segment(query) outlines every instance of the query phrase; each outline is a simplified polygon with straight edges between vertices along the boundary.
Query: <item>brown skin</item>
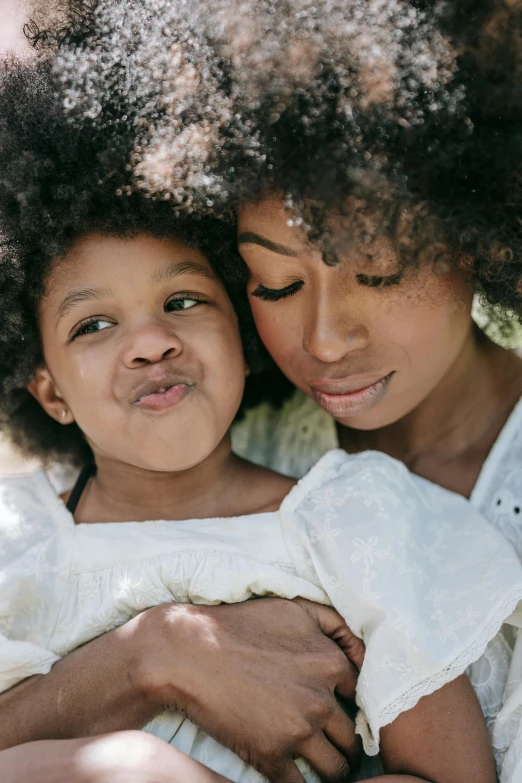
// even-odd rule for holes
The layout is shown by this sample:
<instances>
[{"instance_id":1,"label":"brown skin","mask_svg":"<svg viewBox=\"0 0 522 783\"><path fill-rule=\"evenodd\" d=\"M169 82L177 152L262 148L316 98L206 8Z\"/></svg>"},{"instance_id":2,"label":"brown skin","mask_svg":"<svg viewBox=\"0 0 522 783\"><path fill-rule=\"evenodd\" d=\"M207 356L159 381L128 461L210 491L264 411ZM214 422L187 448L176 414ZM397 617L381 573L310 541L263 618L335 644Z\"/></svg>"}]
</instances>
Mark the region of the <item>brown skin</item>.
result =
<instances>
[{"instance_id":1,"label":"brown skin","mask_svg":"<svg viewBox=\"0 0 522 783\"><path fill-rule=\"evenodd\" d=\"M144 732L127 731L93 738L63 741L44 741L34 742L5 751L0 755L0 772L3 783L88 783L188 783L226 783L226 779L205 767L164 742Z\"/></svg>"},{"instance_id":2,"label":"brown skin","mask_svg":"<svg viewBox=\"0 0 522 783\"><path fill-rule=\"evenodd\" d=\"M293 482L243 462L232 455L227 432L243 391L244 367L236 319L225 292L204 258L175 240L161 241L145 236L125 240L89 235L78 242L64 265L52 269L39 313L46 366L38 372L30 389L48 413L60 421L77 421L93 449L98 469L79 507L76 521L87 522L226 516L276 508ZM324 781L341 781L348 772L347 760L356 752L352 725L335 701L335 692L349 697L353 691L353 675L341 649L361 666L361 649L338 615L306 603L266 601L257 602L257 629L249 628L250 607L157 607L72 655L54 667L55 676L35 677L2 696L0 707L9 717L3 743L30 739L42 724L48 736L74 736L87 716L91 733L106 730L103 715L112 729L123 728L122 717L137 727L167 706L182 711L277 783L303 783L293 759L297 754L309 759ZM485 724L468 680L460 678L404 714L382 733L383 759L389 772L426 778L437 783L489 783L496 779ZM165 378L185 382L191 390L178 405L154 413L135 404L146 381ZM256 704L255 715L229 714L225 707L230 691L243 694L245 704ZM144 653L134 646L134 661L117 656L126 637L136 634L136 641L155 640ZM110 691L107 713L87 695L89 688L99 699L102 669ZM121 676L113 679L117 666L136 682L130 683L138 697L126 704ZM269 630L274 605L288 609L272 640ZM312 691L321 692L322 704L315 716L305 698ZM226 669L235 673L228 681L216 663L225 648ZM335 661L327 638L316 633L318 626L338 644ZM288 710L279 697L290 690L297 685ZM267 687L268 675L279 667L275 689ZM301 655L293 656L296 637L301 638ZM49 699L49 688L61 685L58 695ZM171 308L171 302L183 302L183 308ZM292 673L302 665L301 678ZM444 726L437 717L446 712Z\"/></svg>"},{"instance_id":3,"label":"brown skin","mask_svg":"<svg viewBox=\"0 0 522 783\"><path fill-rule=\"evenodd\" d=\"M398 283L393 278L399 266L390 243L382 239L365 248L349 247L337 266L323 264L320 249L307 243L303 230L288 225L288 215L279 199L269 198L260 204L243 206L239 215L239 247L250 272L248 290L256 325L267 348L284 373L307 394L317 400L316 387L333 383L361 388L393 372L382 396L378 395L358 410L347 412L319 397L318 402L336 417L341 445L350 453L374 448L404 461L412 471L469 498L484 461L507 418L522 393L522 360L492 343L474 327L471 317L472 289L462 273L453 268L438 270L428 265L406 272ZM252 293L261 285L275 290L301 281L299 291L278 301L264 301ZM390 284L381 288L371 287L370 276L385 276ZM272 249L260 245L270 241Z\"/></svg>"},{"instance_id":4,"label":"brown skin","mask_svg":"<svg viewBox=\"0 0 522 783\"><path fill-rule=\"evenodd\" d=\"M40 325L46 365L39 370L29 388L48 414L64 425L75 420L94 452L97 471L78 510L77 521L84 522L231 516L277 508L293 482L261 470L232 455L228 430L240 403L244 385L245 368L237 322L229 297L204 256L177 240L158 240L144 234L129 241L91 234L76 243L65 263L56 266L49 276L40 309ZM144 383L164 381L166 385L182 380L191 388L179 405L160 411L150 411L136 404ZM78 328L89 331L77 335Z\"/></svg>"},{"instance_id":5,"label":"brown skin","mask_svg":"<svg viewBox=\"0 0 522 783\"><path fill-rule=\"evenodd\" d=\"M144 235L127 241L92 234L78 242L64 264L51 270L39 317L46 365L39 370L29 389L49 414L64 424L76 419L93 449L98 469L77 509L76 522L227 516L276 509L294 482L240 460L232 454L227 432L241 398L245 372L236 318L226 293L203 255L174 240L160 241ZM361 665L363 647L332 608L275 600L246 603L232 616L226 607L162 607L148 612L68 656L44 677L34 677L0 696L0 712L9 718L0 721L1 748L37 739L79 736L142 726L168 704L202 716L198 721L209 733L220 736L246 758L259 757L259 767L276 770L286 780L286 769L295 770L293 758L300 754L331 777L345 763L337 747L352 757L357 750L353 725L335 701L334 692L353 698L356 673L336 641ZM136 389L151 377L171 374L195 387L179 405L154 414L135 406ZM266 710L251 716L251 703L266 703ZM79 326L93 323L88 332L73 338ZM265 737L266 753L258 753L258 736ZM74 299L62 318L59 314L74 293ZM184 301L183 309L172 310L172 301ZM283 709L272 709L284 693ZM204 632L206 616L213 635ZM296 736L295 724L307 727Z\"/></svg>"}]
</instances>

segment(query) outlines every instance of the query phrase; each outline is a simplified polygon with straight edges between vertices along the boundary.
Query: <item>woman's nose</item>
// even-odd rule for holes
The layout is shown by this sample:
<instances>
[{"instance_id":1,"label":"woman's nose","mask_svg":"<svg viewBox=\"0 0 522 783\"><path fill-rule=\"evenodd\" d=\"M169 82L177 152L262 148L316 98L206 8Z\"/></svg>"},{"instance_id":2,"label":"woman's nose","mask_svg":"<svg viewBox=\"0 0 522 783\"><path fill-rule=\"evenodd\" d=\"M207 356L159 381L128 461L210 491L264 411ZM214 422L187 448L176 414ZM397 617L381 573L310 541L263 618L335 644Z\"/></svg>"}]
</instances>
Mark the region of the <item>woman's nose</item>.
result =
<instances>
[{"instance_id":1,"label":"woman's nose","mask_svg":"<svg viewBox=\"0 0 522 783\"><path fill-rule=\"evenodd\" d=\"M333 363L342 360L347 354L367 348L369 341L369 333L365 325L351 315L345 306L336 311L326 303L323 307L318 307L315 313L310 314L303 340L303 347L306 353L318 360L327 363Z\"/></svg>"},{"instance_id":2,"label":"woman's nose","mask_svg":"<svg viewBox=\"0 0 522 783\"><path fill-rule=\"evenodd\" d=\"M148 324L137 329L129 336L123 354L123 363L130 369L147 364L152 364L167 358L171 358L180 354L182 350L182 343L177 335L158 324Z\"/></svg>"}]
</instances>

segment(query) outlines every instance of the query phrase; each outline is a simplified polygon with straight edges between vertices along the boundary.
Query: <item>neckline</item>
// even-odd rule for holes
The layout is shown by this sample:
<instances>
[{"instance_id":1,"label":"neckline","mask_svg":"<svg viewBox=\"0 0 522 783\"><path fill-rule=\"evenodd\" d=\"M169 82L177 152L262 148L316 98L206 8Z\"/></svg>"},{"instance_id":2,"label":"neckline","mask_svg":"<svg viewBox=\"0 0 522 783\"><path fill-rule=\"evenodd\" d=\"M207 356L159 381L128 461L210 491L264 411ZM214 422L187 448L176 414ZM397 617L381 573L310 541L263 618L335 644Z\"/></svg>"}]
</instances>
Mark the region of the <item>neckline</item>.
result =
<instances>
[{"instance_id":1,"label":"neckline","mask_svg":"<svg viewBox=\"0 0 522 783\"><path fill-rule=\"evenodd\" d=\"M113 528L128 525L140 525L150 526L166 524L182 525L197 522L230 522L242 520L259 520L277 517L296 508L310 487L318 483L332 466L338 461L341 454L344 458L352 456L342 449L333 449L325 453L314 465L289 491L282 500L278 510L225 517L190 518L178 520L167 520L163 519L151 520L129 520L117 522L76 523L73 515L56 491L45 471L41 469L29 475L44 483L46 492L52 500L53 505L67 527L75 529L90 529Z\"/></svg>"},{"instance_id":2,"label":"neckline","mask_svg":"<svg viewBox=\"0 0 522 783\"><path fill-rule=\"evenodd\" d=\"M485 500L487 489L491 481L492 476L496 473L499 465L522 421L522 396L515 405L499 434L483 464L470 496L469 500L472 505L479 508Z\"/></svg>"},{"instance_id":3,"label":"neckline","mask_svg":"<svg viewBox=\"0 0 522 783\"><path fill-rule=\"evenodd\" d=\"M522 427L522 398L521 396L514 406L489 452L482 466L469 498L469 502L476 508L480 508L485 498L488 486L511 440L518 429L519 425ZM350 452L340 446L340 441L337 426L335 432L336 440L339 448L347 454L363 453L365 452ZM414 475L417 476L413 471L409 471Z\"/></svg>"},{"instance_id":4,"label":"neckline","mask_svg":"<svg viewBox=\"0 0 522 783\"><path fill-rule=\"evenodd\" d=\"M283 504L296 487L292 487L289 493L283 498L280 508L275 511L268 511L225 517L213 517L189 518L177 520L160 519L144 520L127 520L119 522L110 522L76 523L74 516L53 486L45 470L41 468L31 474L26 474L25 478L31 477L43 482L47 493L52 500L53 505L67 527L75 529L88 529L113 528L128 525L138 525L151 526L167 524L180 525L197 522L230 522L236 520L242 520L267 519L279 514Z\"/></svg>"}]
</instances>

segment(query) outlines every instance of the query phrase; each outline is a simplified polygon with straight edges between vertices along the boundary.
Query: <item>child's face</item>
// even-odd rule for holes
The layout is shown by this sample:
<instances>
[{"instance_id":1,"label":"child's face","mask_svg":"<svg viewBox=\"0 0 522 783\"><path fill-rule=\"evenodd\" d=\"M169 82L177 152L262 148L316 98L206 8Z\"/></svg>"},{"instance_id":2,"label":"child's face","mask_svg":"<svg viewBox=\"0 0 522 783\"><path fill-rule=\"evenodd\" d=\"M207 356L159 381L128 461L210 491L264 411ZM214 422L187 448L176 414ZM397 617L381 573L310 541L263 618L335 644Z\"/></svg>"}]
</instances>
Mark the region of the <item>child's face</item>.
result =
<instances>
[{"instance_id":1,"label":"child's face","mask_svg":"<svg viewBox=\"0 0 522 783\"><path fill-rule=\"evenodd\" d=\"M204 256L177 239L157 239L145 234L127 240L93 233L78 240L65 260L56 263L48 278L39 314L46 367L39 371L29 388L49 414L61 422L76 421L96 455L155 471L179 471L197 464L209 456L224 438L240 404L244 386L245 368L236 315L224 288Z\"/></svg>"}]
</instances>

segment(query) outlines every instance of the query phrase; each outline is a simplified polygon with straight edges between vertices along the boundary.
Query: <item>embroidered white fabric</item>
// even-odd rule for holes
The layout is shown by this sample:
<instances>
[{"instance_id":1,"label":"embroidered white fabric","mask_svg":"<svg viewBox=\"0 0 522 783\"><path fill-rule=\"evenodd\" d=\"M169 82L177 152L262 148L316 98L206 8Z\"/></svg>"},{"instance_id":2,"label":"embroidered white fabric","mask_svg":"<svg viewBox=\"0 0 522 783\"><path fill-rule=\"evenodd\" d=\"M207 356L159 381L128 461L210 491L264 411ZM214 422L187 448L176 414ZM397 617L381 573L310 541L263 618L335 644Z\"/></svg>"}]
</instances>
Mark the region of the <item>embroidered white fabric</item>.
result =
<instances>
[{"instance_id":1,"label":"embroidered white fabric","mask_svg":"<svg viewBox=\"0 0 522 783\"><path fill-rule=\"evenodd\" d=\"M233 429L233 443L236 451L258 463L299 478L327 451L339 447L333 419L301 392L297 392L280 411L274 411L265 405L249 412ZM500 783L522 783L522 634L515 625L506 624L490 642L482 656L468 668L468 674L476 691L492 736ZM514 409L484 465L472 494L470 501L514 546L522 559L522 399Z\"/></svg>"},{"instance_id":2,"label":"embroidered white fabric","mask_svg":"<svg viewBox=\"0 0 522 783\"><path fill-rule=\"evenodd\" d=\"M401 464L377 452L351 456L339 450L326 454L284 500L279 512L226 519L139 522L76 525L43 472L0 481L0 691L33 674L48 671L57 658L153 605L173 601L213 604L243 601L255 595L300 596L336 606L368 647L356 695L361 710L357 725L368 753L377 753L379 729L419 699L459 675L481 652L522 597L522 565L509 543L464 500L411 475ZM259 783L261 776L178 714L166 712L149 725L149 730L237 783ZM305 780L318 781L312 771L299 761Z\"/></svg>"}]
</instances>

